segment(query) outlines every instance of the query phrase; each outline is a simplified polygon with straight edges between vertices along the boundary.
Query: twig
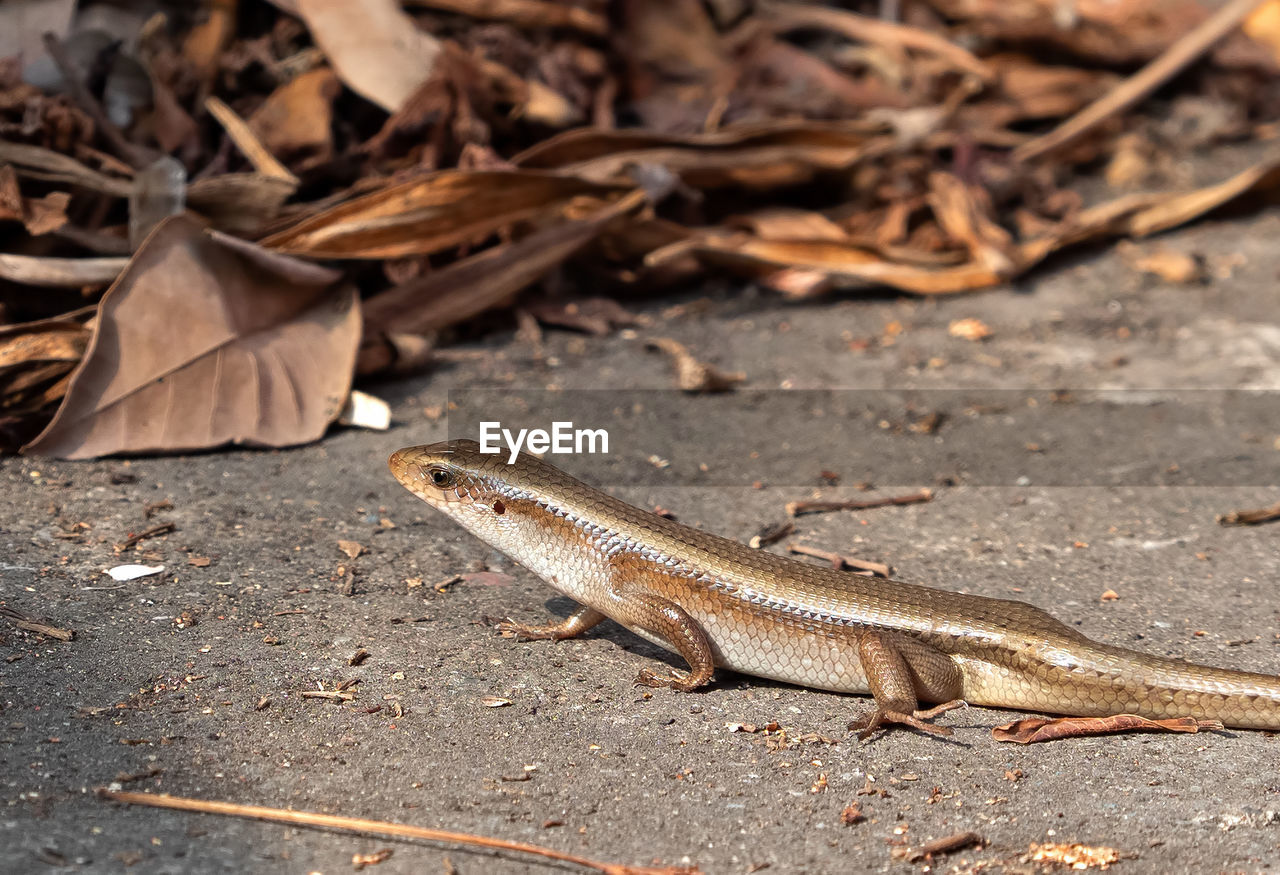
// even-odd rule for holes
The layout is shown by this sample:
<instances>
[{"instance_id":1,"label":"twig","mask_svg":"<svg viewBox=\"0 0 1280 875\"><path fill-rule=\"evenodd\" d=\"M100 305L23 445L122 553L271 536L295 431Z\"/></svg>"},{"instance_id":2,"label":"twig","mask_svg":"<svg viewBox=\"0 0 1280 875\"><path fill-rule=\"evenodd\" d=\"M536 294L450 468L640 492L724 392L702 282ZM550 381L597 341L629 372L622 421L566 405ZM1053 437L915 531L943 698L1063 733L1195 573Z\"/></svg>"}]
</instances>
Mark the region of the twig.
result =
<instances>
[{"instance_id":1,"label":"twig","mask_svg":"<svg viewBox=\"0 0 1280 875\"><path fill-rule=\"evenodd\" d=\"M700 870L695 866L648 867L602 862L541 846L465 833L366 819L181 797L171 795L109 790L100 787L97 791L99 797L130 804L264 820L303 826L370 833L468 845L533 855L578 865L613 875L699 875Z\"/></svg>"},{"instance_id":2,"label":"twig","mask_svg":"<svg viewBox=\"0 0 1280 875\"><path fill-rule=\"evenodd\" d=\"M165 522L149 528L130 536L123 541L114 545L113 549L115 553L122 553L130 549L145 539L174 531L176 525L172 522Z\"/></svg>"},{"instance_id":3,"label":"twig","mask_svg":"<svg viewBox=\"0 0 1280 875\"><path fill-rule=\"evenodd\" d=\"M945 854L953 853L975 845L980 846L985 845L985 841L977 832L967 831L943 837L929 842L910 853L907 858L911 862L917 862Z\"/></svg>"},{"instance_id":4,"label":"twig","mask_svg":"<svg viewBox=\"0 0 1280 875\"><path fill-rule=\"evenodd\" d=\"M790 542L787 546L788 552L820 559L830 562L836 570L841 570L847 567L866 573L870 576L890 577L892 572L891 567L885 564L855 559L835 552Z\"/></svg>"},{"instance_id":5,"label":"twig","mask_svg":"<svg viewBox=\"0 0 1280 875\"><path fill-rule=\"evenodd\" d=\"M809 513L817 513L844 510L862 510L890 506L907 505L931 501L933 497L932 490L924 489L919 492L901 496L862 500L842 501L826 501L804 500L790 502L784 507L790 516L797 516Z\"/></svg>"},{"instance_id":6,"label":"twig","mask_svg":"<svg viewBox=\"0 0 1280 875\"><path fill-rule=\"evenodd\" d=\"M1030 161L1080 137L1110 116L1124 110L1144 98L1210 49L1267 0L1233 0L1175 42L1138 72L1049 132L1022 145L1013 152L1014 160L1022 162Z\"/></svg>"},{"instance_id":7,"label":"twig","mask_svg":"<svg viewBox=\"0 0 1280 875\"><path fill-rule=\"evenodd\" d=\"M1269 507L1258 509L1233 511L1218 516L1217 521L1224 526L1247 525L1253 525L1280 520L1280 502Z\"/></svg>"},{"instance_id":8,"label":"twig","mask_svg":"<svg viewBox=\"0 0 1280 875\"><path fill-rule=\"evenodd\" d=\"M758 549L776 542L795 531L795 524L791 519L782 522L772 523L762 527L760 531L749 540L749 546L754 549Z\"/></svg>"},{"instance_id":9,"label":"twig","mask_svg":"<svg viewBox=\"0 0 1280 875\"><path fill-rule=\"evenodd\" d=\"M100 103L89 91L83 79L83 73L69 55L60 39L54 33L45 33L42 38L47 51L57 67L75 103L89 115L117 155L135 169L146 167L160 157L159 153L145 147L129 142L121 131L107 116Z\"/></svg>"},{"instance_id":10,"label":"twig","mask_svg":"<svg viewBox=\"0 0 1280 875\"><path fill-rule=\"evenodd\" d=\"M257 172L266 176L282 179L297 187L299 179L291 172L269 151L249 125L224 102L215 96L211 96L205 99L205 108L222 126L232 141L253 165Z\"/></svg>"},{"instance_id":11,"label":"twig","mask_svg":"<svg viewBox=\"0 0 1280 875\"><path fill-rule=\"evenodd\" d=\"M74 637L74 631L54 627L40 622L8 606L0 606L0 615L10 620L18 628L26 631L35 632L62 641L71 641Z\"/></svg>"}]
</instances>

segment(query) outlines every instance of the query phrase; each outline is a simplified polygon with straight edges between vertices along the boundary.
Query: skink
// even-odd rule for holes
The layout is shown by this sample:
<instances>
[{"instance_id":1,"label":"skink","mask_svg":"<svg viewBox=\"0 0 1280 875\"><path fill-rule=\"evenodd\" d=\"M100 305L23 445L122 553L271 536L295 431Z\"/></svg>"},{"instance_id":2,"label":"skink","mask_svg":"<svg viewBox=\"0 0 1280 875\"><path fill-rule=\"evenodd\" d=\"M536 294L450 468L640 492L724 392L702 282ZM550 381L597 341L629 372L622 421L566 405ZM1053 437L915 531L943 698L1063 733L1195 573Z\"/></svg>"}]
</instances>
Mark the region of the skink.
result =
<instances>
[{"instance_id":1,"label":"skink","mask_svg":"<svg viewBox=\"0 0 1280 875\"><path fill-rule=\"evenodd\" d=\"M864 733L893 722L944 735L950 730L927 720L961 703L1080 716L1135 714L1151 718L1196 717L1239 728L1280 729L1280 677L1196 665L1093 641L1030 604L944 591L900 582L868 579L784 558L636 509L527 454L508 465L504 457L482 453L472 440L401 449L388 460L392 473L406 488L582 605L562 622L547 625L499 624L505 632L529 639L562 639L577 636L607 618L682 656L690 671L641 671L636 683L691 691L711 681L715 667L806 686L874 696L874 711L853 725ZM941 704L923 710L920 702Z\"/></svg>"}]
</instances>

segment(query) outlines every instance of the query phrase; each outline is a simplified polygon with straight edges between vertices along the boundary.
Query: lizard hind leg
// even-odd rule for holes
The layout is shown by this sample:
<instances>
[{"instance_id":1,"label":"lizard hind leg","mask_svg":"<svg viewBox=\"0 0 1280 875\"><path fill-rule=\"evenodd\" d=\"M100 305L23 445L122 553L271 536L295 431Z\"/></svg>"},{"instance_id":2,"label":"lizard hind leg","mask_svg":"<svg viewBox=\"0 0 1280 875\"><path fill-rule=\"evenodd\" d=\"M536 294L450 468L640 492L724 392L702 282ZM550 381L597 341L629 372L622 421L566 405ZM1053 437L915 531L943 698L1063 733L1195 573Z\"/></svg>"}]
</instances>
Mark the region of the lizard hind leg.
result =
<instances>
[{"instance_id":1,"label":"lizard hind leg","mask_svg":"<svg viewBox=\"0 0 1280 875\"><path fill-rule=\"evenodd\" d=\"M875 702L874 710L868 715L852 722L849 726L864 740L886 724L906 725L931 735L950 736L953 730L925 721L962 705L963 677L959 668L948 655L917 641L875 632L866 632L859 638L859 657ZM942 704L923 710L918 707L920 694L933 701L944 700Z\"/></svg>"}]
</instances>

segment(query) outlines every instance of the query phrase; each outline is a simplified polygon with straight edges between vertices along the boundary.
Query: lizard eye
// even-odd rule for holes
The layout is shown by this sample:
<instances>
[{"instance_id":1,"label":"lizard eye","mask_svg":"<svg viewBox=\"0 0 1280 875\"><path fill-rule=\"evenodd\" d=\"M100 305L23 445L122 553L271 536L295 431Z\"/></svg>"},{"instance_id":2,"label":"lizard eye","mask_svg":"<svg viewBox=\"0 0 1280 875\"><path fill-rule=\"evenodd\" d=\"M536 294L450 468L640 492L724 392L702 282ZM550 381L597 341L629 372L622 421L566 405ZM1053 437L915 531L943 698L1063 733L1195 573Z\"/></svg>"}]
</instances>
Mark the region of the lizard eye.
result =
<instances>
[{"instance_id":1,"label":"lizard eye","mask_svg":"<svg viewBox=\"0 0 1280 875\"><path fill-rule=\"evenodd\" d=\"M457 483L457 478L454 472L447 468L439 466L433 466L427 469L427 476L436 487L441 488L448 488L453 486Z\"/></svg>"}]
</instances>

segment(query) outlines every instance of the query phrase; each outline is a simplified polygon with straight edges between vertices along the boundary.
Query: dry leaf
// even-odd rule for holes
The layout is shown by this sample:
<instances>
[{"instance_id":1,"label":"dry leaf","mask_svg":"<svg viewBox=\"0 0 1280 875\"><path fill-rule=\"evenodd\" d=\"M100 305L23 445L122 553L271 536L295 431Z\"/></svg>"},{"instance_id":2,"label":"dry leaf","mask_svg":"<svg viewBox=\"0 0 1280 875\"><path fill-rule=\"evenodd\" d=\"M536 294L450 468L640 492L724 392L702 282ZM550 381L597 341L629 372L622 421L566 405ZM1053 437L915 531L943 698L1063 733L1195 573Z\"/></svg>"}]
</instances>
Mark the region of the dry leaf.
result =
<instances>
[{"instance_id":1,"label":"dry leaf","mask_svg":"<svg viewBox=\"0 0 1280 875\"><path fill-rule=\"evenodd\" d=\"M441 47L435 38L419 29L413 19L406 15L395 0L296 0L297 13L307 25L316 43L325 53L340 78L351 89L389 112L397 111L429 76Z\"/></svg>"},{"instance_id":2,"label":"dry leaf","mask_svg":"<svg viewBox=\"0 0 1280 875\"><path fill-rule=\"evenodd\" d=\"M998 741L1028 744L1068 738L1141 731L1192 733L1204 730L1215 731L1224 728L1220 721L1191 718L1150 719L1130 714L1102 717L1027 718L993 728L992 737Z\"/></svg>"},{"instance_id":3,"label":"dry leaf","mask_svg":"<svg viewBox=\"0 0 1280 875\"><path fill-rule=\"evenodd\" d=\"M741 372L724 372L695 358L684 345L671 338L652 338L645 343L648 347L660 350L669 356L675 369L677 387L683 391L692 393L728 391L737 384L746 380L746 374Z\"/></svg>"},{"instance_id":4,"label":"dry leaf","mask_svg":"<svg viewBox=\"0 0 1280 875\"><path fill-rule=\"evenodd\" d=\"M283 447L318 439L341 410L350 385L360 326L358 300L352 287L338 284L337 274L205 230L189 218L175 217L162 224L138 251L127 269L101 300L94 338L52 423L23 452L71 458L86 458L122 452L188 451L232 443Z\"/></svg>"}]
</instances>

